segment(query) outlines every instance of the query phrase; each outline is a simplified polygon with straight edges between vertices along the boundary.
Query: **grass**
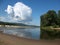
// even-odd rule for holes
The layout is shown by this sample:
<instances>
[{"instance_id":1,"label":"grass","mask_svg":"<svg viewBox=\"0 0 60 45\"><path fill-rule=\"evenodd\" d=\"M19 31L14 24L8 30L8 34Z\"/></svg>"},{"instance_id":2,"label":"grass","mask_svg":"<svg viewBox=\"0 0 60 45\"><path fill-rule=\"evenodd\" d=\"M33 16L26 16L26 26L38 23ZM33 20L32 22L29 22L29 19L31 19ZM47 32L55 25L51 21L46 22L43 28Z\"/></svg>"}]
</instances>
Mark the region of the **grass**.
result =
<instances>
[{"instance_id":1,"label":"grass","mask_svg":"<svg viewBox=\"0 0 60 45\"><path fill-rule=\"evenodd\" d=\"M53 27L52 26L48 26L46 27L40 27L41 30L48 30L46 29L51 30L52 30Z\"/></svg>"},{"instance_id":2,"label":"grass","mask_svg":"<svg viewBox=\"0 0 60 45\"><path fill-rule=\"evenodd\" d=\"M44 27L40 27L41 30L55 30L60 31L60 27L48 26Z\"/></svg>"}]
</instances>

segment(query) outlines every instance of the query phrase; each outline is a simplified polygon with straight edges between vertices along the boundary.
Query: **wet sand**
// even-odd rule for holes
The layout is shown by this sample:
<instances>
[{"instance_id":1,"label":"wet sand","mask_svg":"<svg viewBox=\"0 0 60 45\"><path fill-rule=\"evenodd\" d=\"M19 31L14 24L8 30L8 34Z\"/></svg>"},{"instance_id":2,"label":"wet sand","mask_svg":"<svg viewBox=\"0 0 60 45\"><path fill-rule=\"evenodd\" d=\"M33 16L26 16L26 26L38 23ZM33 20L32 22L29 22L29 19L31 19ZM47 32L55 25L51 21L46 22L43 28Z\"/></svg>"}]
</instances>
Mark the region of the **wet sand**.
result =
<instances>
[{"instance_id":1,"label":"wet sand","mask_svg":"<svg viewBox=\"0 0 60 45\"><path fill-rule=\"evenodd\" d=\"M4 44L2 45L60 45L60 40L36 40L28 39L24 38L11 35L0 33L0 42L1 40Z\"/></svg>"}]
</instances>

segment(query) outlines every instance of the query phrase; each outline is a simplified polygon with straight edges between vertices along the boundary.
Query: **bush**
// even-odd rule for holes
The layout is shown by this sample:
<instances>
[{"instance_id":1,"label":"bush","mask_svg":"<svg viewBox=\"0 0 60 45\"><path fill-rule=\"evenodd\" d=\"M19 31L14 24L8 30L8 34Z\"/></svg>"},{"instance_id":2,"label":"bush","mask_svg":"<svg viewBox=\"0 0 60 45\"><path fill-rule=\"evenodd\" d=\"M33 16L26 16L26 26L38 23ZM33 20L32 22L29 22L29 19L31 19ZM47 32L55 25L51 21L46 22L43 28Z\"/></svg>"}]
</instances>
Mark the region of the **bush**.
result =
<instances>
[{"instance_id":1,"label":"bush","mask_svg":"<svg viewBox=\"0 0 60 45\"><path fill-rule=\"evenodd\" d=\"M54 25L53 27L55 28L59 28L59 25Z\"/></svg>"}]
</instances>

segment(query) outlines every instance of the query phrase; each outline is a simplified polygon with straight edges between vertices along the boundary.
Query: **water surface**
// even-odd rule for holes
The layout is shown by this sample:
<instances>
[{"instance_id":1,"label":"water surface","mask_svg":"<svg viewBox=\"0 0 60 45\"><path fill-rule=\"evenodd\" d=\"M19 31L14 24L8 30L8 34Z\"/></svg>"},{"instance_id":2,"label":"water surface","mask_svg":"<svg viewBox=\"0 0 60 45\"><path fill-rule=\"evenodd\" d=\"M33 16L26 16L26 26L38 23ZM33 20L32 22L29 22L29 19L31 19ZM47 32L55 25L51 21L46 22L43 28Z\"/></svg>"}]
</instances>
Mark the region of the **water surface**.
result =
<instances>
[{"instance_id":1,"label":"water surface","mask_svg":"<svg viewBox=\"0 0 60 45\"><path fill-rule=\"evenodd\" d=\"M4 33L12 35L16 35L17 36L26 38L39 40L40 38L40 29L38 28L23 28L25 29L18 28L12 29L14 28L0 28L1 31L2 29L3 33Z\"/></svg>"}]
</instances>

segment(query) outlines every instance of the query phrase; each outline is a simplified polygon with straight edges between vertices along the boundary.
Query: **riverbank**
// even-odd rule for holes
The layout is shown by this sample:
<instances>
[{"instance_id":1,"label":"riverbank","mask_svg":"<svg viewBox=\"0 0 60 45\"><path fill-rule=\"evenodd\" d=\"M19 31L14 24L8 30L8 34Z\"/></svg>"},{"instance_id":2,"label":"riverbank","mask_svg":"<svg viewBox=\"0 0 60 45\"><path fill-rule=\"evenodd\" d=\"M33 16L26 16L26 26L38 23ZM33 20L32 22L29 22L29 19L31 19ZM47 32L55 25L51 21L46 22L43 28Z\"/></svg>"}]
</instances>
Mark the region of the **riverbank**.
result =
<instances>
[{"instance_id":1,"label":"riverbank","mask_svg":"<svg viewBox=\"0 0 60 45\"><path fill-rule=\"evenodd\" d=\"M60 40L37 40L27 39L19 37L18 37L11 35L0 33L0 41L3 43L0 43L2 45L60 45Z\"/></svg>"},{"instance_id":2,"label":"riverbank","mask_svg":"<svg viewBox=\"0 0 60 45\"><path fill-rule=\"evenodd\" d=\"M45 27L40 27L40 29L45 30L55 30L60 31L60 27L56 27L49 26Z\"/></svg>"}]
</instances>

